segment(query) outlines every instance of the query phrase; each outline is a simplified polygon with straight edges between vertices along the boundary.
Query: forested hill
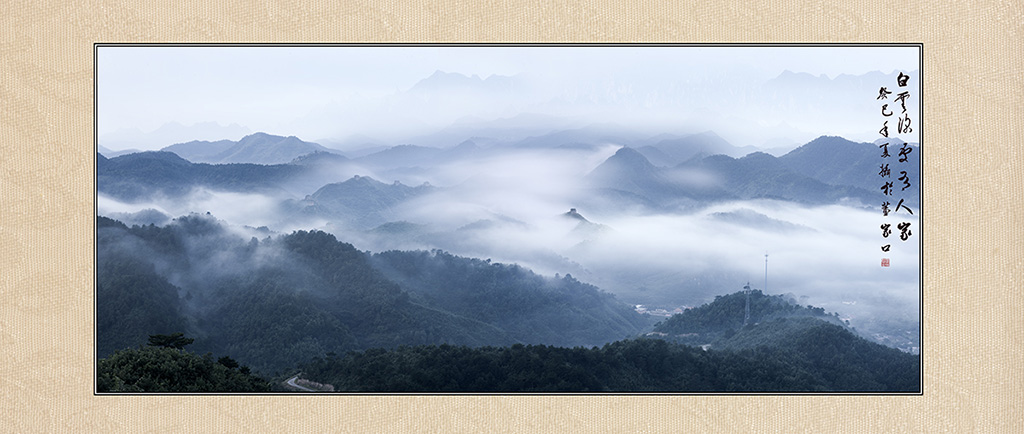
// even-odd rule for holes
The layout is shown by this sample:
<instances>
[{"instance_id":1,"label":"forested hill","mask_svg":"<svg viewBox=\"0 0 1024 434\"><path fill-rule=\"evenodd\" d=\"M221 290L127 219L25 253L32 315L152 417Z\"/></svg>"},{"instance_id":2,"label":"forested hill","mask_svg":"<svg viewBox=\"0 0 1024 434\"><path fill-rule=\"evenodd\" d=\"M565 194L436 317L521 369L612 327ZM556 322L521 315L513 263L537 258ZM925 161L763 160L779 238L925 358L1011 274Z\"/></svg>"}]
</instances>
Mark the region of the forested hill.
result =
<instances>
[{"instance_id":1,"label":"forested hill","mask_svg":"<svg viewBox=\"0 0 1024 434\"><path fill-rule=\"evenodd\" d=\"M302 231L276 236L250 228L229 228L211 216L196 214L179 218L165 226L128 226L105 217L97 217L97 281L98 354L102 359L117 350L143 345L148 335L181 332L196 339L192 350L229 356L263 374L274 374L326 354L373 348L444 343L473 346L536 343L598 345L642 332L643 319L609 295L572 279L548 279L516 266L496 264L438 253L392 252L374 258L327 233ZM458 304L448 302L448 289L466 297ZM428 275L441 276L415 283L402 276ZM468 263L473 270L460 281L445 278L466 272Z\"/></svg>"},{"instance_id":2,"label":"forested hill","mask_svg":"<svg viewBox=\"0 0 1024 434\"><path fill-rule=\"evenodd\" d=\"M198 185L231 191L260 192L266 193L279 191L282 184L294 178L304 170L302 166L285 164L269 165L247 164L223 164L217 165L193 163L171 152L160 151L135 153L108 159L97 153L97 184L99 192L121 200L132 201L162 195L173 197L186 194Z\"/></svg>"},{"instance_id":3,"label":"forested hill","mask_svg":"<svg viewBox=\"0 0 1024 434\"><path fill-rule=\"evenodd\" d=\"M281 236L253 229L228 227L209 215L189 215L164 226L129 226L101 216L97 221L97 346L109 390L133 391L163 374L147 371L146 360L175 360L164 369L174 373L199 360L143 350L116 351L141 347L151 335L181 333L195 338L191 348L197 354L209 352L251 367L255 375L272 376L300 369L306 378L333 386L337 391L502 392L572 391L772 392L793 391L911 392L919 390L919 358L858 338L821 309L795 305L781 297L751 292L751 322L743 324L746 293L730 294L666 320L654 329L661 338L624 339L644 332L645 320L615 298L569 276L548 279L517 266L455 256L441 251L365 253L327 233L300 231ZM203 361L210 375L236 375Z\"/></svg>"},{"instance_id":4,"label":"forested hill","mask_svg":"<svg viewBox=\"0 0 1024 434\"><path fill-rule=\"evenodd\" d=\"M226 230L219 222L207 216L194 215L177 219L165 227L150 226L129 228L101 217L98 224L98 350L101 358L118 349L135 347L145 342L147 335L181 332L196 338L192 350L227 355L263 374L271 374L327 352L418 343L505 344L514 342L499 330L471 320L411 303L407 294L369 266L363 253L323 232L297 232L286 236L245 239Z\"/></svg>"},{"instance_id":5,"label":"forested hill","mask_svg":"<svg viewBox=\"0 0 1024 434\"><path fill-rule=\"evenodd\" d=\"M543 277L517 265L493 263L489 260L459 257L442 251L389 251L373 255L371 262L422 304L493 325L505 331L516 341L562 346L593 345L633 336L650 325L647 318L636 313L632 307L617 301L612 295L575 279L571 275L555 278Z\"/></svg>"},{"instance_id":6,"label":"forested hill","mask_svg":"<svg viewBox=\"0 0 1024 434\"><path fill-rule=\"evenodd\" d=\"M829 314L819 307L801 306L781 295L766 295L757 289L749 293L750 307L750 320L744 325L747 294L740 292L718 297L712 302L676 315L656 325L651 335L673 342L691 345L701 345L706 349L744 354L769 354L773 357L789 360L796 365L816 372L817 376L838 387L851 390L869 384L889 384L900 389L919 387L919 357L869 341L855 334L835 313Z\"/></svg>"},{"instance_id":7,"label":"forested hill","mask_svg":"<svg viewBox=\"0 0 1024 434\"><path fill-rule=\"evenodd\" d=\"M746 297L743 292L718 297L712 302L666 320L645 338L622 340L599 347L551 347L542 345L472 348L451 345L402 347L392 350L378 349L320 358L302 367L304 375L317 382L331 384L336 391L380 392L887 392L914 393L920 390L920 358L865 340L839 324L839 320L822 309L790 303L781 296L767 296L758 291L751 292L751 321L743 325Z\"/></svg>"},{"instance_id":8,"label":"forested hill","mask_svg":"<svg viewBox=\"0 0 1024 434\"><path fill-rule=\"evenodd\" d=\"M914 393L920 390L919 365L916 357L879 346L863 353L847 350L849 335L836 326L814 320L826 327L807 329L807 333L787 347L734 351L709 350L648 338L626 340L589 348L579 347L569 348L538 345L472 348L451 345L402 347L392 350L377 349L318 359L302 367L305 376L315 381L332 385L334 390L344 392L644 392L861 392Z\"/></svg>"},{"instance_id":9,"label":"forested hill","mask_svg":"<svg viewBox=\"0 0 1024 434\"><path fill-rule=\"evenodd\" d=\"M248 367L240 365L229 357L221 357L215 361L210 353L200 356L179 348L151 346L121 350L106 358L99 360L97 368L97 391L101 393L137 393L146 392L169 393L213 392L224 393L270 392L273 386L264 379L251 374Z\"/></svg>"},{"instance_id":10,"label":"forested hill","mask_svg":"<svg viewBox=\"0 0 1024 434\"><path fill-rule=\"evenodd\" d=\"M665 320L655 326L654 332L689 343L705 344L730 332L735 332L744 326L748 295L741 291L732 294L716 296L712 302L684 311ZM767 295L756 289L749 293L750 325L775 319L790 317L811 317L840 325L845 325L836 314L828 314L821 307L801 306L781 295Z\"/></svg>"}]
</instances>

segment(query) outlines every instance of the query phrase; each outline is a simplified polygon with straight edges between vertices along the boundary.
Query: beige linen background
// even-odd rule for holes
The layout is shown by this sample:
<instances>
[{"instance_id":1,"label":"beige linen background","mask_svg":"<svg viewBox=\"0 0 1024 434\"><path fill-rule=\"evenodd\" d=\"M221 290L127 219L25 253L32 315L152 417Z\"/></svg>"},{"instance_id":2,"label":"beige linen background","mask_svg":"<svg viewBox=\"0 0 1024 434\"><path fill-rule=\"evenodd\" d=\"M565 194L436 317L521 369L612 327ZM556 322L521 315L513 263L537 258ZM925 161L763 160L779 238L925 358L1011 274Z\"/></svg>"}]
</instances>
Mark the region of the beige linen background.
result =
<instances>
[{"instance_id":1,"label":"beige linen background","mask_svg":"<svg viewBox=\"0 0 1024 434\"><path fill-rule=\"evenodd\" d=\"M860 0L783 2L599 1L458 2L342 1L229 1L214 5L193 1L5 1L0 19L0 349L0 432L247 432L260 431L307 432L693 432L1024 432L1024 331L1022 287L1021 146L1024 93L1024 3L1018 1L943 2L908 0L879 3ZM93 396L93 227L94 221L93 42L368 42L372 41L648 42L921 42L925 44L923 133L924 396L637 396L419 396L227 396Z\"/></svg>"}]
</instances>

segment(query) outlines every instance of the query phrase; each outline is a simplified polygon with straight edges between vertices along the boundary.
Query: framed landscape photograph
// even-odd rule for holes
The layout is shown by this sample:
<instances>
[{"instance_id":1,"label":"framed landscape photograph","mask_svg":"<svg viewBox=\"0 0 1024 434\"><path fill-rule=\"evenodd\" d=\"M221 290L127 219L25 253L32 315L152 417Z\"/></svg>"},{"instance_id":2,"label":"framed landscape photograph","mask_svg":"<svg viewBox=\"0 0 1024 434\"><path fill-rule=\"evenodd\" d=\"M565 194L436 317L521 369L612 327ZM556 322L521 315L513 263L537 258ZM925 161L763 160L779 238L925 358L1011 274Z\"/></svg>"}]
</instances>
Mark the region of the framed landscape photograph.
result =
<instances>
[{"instance_id":1,"label":"framed landscape photograph","mask_svg":"<svg viewBox=\"0 0 1024 434\"><path fill-rule=\"evenodd\" d=\"M922 44L98 44L94 46L96 179L95 394L922 394Z\"/></svg>"}]
</instances>

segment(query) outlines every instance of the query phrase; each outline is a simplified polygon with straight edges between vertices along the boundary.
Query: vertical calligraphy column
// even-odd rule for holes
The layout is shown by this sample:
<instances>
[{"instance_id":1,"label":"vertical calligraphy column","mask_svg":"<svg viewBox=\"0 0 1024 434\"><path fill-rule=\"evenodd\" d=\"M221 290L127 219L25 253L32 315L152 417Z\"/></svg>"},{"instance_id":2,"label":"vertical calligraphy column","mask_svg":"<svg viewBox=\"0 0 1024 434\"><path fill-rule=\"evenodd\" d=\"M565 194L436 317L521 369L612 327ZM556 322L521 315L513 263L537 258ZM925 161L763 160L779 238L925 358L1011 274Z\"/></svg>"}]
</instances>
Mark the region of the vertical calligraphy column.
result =
<instances>
[{"instance_id":1,"label":"vertical calligraphy column","mask_svg":"<svg viewBox=\"0 0 1024 434\"><path fill-rule=\"evenodd\" d=\"M914 150L903 140L898 140L901 145L894 168L890 168L891 156L888 146L895 141L887 140L880 145L882 161L878 175L883 179L880 189L885 197L881 205L882 216L887 218L891 214L895 215L903 211L912 216L913 212L907 204L906 198L903 192L912 187L907 168L909 154ZM907 110L907 101L911 96L907 86L910 77L901 71L896 79L897 93L890 101L889 97L894 93L884 86L880 88L876 100L881 100L881 112L883 123L879 133L885 140L890 138L889 122L895 117L896 134L891 138L898 139L900 135L912 133L912 122ZM882 252L890 252L892 245L889 241L889 236L893 233L892 224L885 220L880 226L884 243L881 247ZM903 221L897 224L900 240L906 242L912 235L911 222ZM884 268L890 266L889 258L883 256L881 264ZM892 174L894 170L899 174L894 185ZM899 198L895 207L891 208L894 198Z\"/></svg>"}]
</instances>

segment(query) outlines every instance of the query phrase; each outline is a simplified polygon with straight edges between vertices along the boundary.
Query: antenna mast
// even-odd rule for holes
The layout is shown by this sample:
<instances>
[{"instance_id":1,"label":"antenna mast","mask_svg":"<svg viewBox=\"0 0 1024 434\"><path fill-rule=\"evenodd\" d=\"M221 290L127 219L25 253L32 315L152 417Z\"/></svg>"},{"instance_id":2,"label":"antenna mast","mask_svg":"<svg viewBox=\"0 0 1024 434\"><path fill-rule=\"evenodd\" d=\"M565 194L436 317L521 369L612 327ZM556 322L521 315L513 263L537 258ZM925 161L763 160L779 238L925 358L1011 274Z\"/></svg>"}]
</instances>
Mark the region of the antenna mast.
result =
<instances>
[{"instance_id":1,"label":"antenna mast","mask_svg":"<svg viewBox=\"0 0 1024 434\"><path fill-rule=\"evenodd\" d=\"M764 289L764 293L767 294L767 286L768 266L768 254L766 251L765 256L765 274Z\"/></svg>"},{"instance_id":2,"label":"antenna mast","mask_svg":"<svg viewBox=\"0 0 1024 434\"><path fill-rule=\"evenodd\" d=\"M744 322L744 326L748 325L750 318L750 294L751 290L749 282L744 286L744 291L746 295L745 315Z\"/></svg>"}]
</instances>

